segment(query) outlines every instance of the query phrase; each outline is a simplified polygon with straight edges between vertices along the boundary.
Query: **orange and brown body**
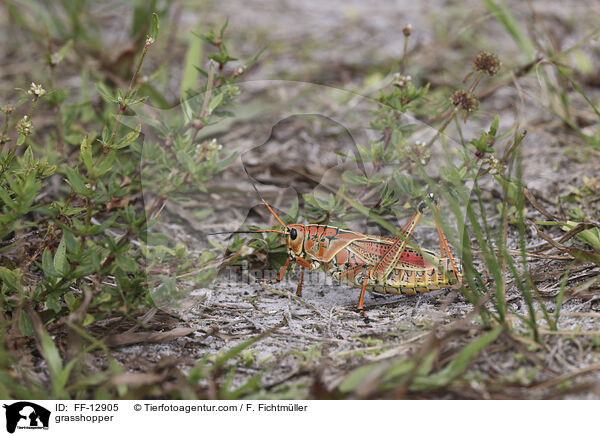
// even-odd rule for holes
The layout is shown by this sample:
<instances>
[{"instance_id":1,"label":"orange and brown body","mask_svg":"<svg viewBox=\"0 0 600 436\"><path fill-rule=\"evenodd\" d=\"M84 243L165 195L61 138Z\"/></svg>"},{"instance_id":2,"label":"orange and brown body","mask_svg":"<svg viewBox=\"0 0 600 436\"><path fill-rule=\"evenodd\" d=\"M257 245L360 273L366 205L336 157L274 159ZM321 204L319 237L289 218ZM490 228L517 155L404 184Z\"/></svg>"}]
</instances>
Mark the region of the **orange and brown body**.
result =
<instances>
[{"instance_id":1,"label":"orange and brown body","mask_svg":"<svg viewBox=\"0 0 600 436\"><path fill-rule=\"evenodd\" d=\"M368 235L325 225L313 225L293 224L287 226L289 231L286 237L289 260L310 269L321 268L335 279L360 287L366 282L366 287L376 292L397 294L404 293L411 294L439 289L458 283L462 280L462 271L459 264L455 266L458 274L454 274L450 258L440 256L429 250L421 249L417 251L409 247L404 248L387 274L374 275L375 267L393 247L395 239Z\"/></svg>"},{"instance_id":2,"label":"orange and brown body","mask_svg":"<svg viewBox=\"0 0 600 436\"><path fill-rule=\"evenodd\" d=\"M304 269L323 269L334 278L362 288L357 307L367 322L368 319L363 309L365 290L369 288L377 292L388 293L408 293L425 292L462 283L462 270L460 262L456 262L449 248L445 237L436 217L434 216L440 244L440 254L438 255L428 250L412 248L408 242L427 204L424 200L417 206L417 211L399 231L400 235L388 238L367 235L326 225L285 224L277 215L252 183L255 190L262 202L285 229L281 230L262 230L276 232L285 235L288 258L275 281L281 281L290 263L301 265L297 294L301 295ZM439 214L439 205L431 193L428 199L429 205L435 205Z\"/></svg>"}]
</instances>

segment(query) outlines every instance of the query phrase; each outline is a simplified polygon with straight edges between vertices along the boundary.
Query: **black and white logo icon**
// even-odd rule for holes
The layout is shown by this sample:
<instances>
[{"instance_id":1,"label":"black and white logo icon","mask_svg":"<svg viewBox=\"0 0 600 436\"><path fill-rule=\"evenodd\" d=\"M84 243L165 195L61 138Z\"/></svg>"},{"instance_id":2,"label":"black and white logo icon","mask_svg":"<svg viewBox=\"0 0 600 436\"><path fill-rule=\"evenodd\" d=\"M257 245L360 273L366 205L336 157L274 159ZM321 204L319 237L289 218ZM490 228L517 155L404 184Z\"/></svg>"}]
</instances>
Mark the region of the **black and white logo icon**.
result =
<instances>
[{"instance_id":1,"label":"black and white logo icon","mask_svg":"<svg viewBox=\"0 0 600 436\"><path fill-rule=\"evenodd\" d=\"M6 415L6 428L9 433L14 433L16 429L48 429L50 416L51 412L43 407L31 402L23 401L4 406Z\"/></svg>"}]
</instances>

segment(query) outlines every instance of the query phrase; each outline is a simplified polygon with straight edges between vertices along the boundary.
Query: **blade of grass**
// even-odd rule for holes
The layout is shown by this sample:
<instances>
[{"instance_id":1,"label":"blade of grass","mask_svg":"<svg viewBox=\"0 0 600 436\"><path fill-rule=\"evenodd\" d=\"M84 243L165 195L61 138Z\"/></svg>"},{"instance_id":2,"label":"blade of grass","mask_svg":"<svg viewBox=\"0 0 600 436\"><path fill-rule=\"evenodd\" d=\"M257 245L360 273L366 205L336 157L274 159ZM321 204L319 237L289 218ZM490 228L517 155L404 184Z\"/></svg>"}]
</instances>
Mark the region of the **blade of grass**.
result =
<instances>
[{"instance_id":1,"label":"blade of grass","mask_svg":"<svg viewBox=\"0 0 600 436\"><path fill-rule=\"evenodd\" d=\"M503 330L503 326L497 326L491 331L485 334L476 340L465 346L449 364L440 371L434 374L426 376L417 376L414 380L411 389L432 389L444 387L465 371L469 363L478 352L496 340Z\"/></svg>"},{"instance_id":2,"label":"blade of grass","mask_svg":"<svg viewBox=\"0 0 600 436\"><path fill-rule=\"evenodd\" d=\"M504 27L525 54L529 60L533 60L534 46L531 40L521 31L521 27L503 0L482 0L485 6Z\"/></svg>"},{"instance_id":3,"label":"blade of grass","mask_svg":"<svg viewBox=\"0 0 600 436\"><path fill-rule=\"evenodd\" d=\"M194 90L197 87L199 75L200 74L196 67L200 66L203 53L202 44L202 40L196 36L192 35L189 42L184 62L181 81L180 94L181 98L185 98L186 91L190 89ZM196 33L200 33L198 28Z\"/></svg>"},{"instance_id":4,"label":"blade of grass","mask_svg":"<svg viewBox=\"0 0 600 436\"><path fill-rule=\"evenodd\" d=\"M569 267L562 278L561 285L558 295L557 294L555 313L554 330L557 330L560 313L562 306L565 291L567 282L569 277L570 267Z\"/></svg>"}]
</instances>

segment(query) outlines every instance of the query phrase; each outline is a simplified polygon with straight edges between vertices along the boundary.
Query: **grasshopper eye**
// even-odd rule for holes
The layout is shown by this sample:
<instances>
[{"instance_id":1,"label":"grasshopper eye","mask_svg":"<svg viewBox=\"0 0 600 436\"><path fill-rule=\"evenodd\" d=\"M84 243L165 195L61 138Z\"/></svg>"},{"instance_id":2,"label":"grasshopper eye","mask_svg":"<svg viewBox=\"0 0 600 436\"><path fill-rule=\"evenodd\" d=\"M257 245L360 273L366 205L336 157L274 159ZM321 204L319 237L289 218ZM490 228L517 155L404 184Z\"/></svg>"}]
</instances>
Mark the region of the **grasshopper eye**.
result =
<instances>
[{"instance_id":1,"label":"grasshopper eye","mask_svg":"<svg viewBox=\"0 0 600 436\"><path fill-rule=\"evenodd\" d=\"M295 228L292 228L290 232L290 236L292 240L295 240L297 237L298 236L297 231Z\"/></svg>"}]
</instances>

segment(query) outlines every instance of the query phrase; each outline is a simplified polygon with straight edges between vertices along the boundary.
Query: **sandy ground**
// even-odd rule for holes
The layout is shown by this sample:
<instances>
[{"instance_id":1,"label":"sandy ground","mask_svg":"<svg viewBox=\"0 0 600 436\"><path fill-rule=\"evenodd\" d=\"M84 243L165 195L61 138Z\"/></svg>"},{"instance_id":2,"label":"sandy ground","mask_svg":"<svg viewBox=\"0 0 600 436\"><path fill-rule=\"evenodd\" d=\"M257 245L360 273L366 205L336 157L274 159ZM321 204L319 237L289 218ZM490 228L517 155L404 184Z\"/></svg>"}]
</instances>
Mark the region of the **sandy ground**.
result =
<instances>
[{"instance_id":1,"label":"sandy ground","mask_svg":"<svg viewBox=\"0 0 600 436\"><path fill-rule=\"evenodd\" d=\"M259 47L268 46L257 68L248 74L234 119L206 129L208 137L215 137L227 150L241 155L230 169L208 184L209 193L199 193L188 202L168 201L158 228L176 243L183 243L196 254L210 248L208 237L225 243L226 236L212 237L209 232L235 230L246 224L270 227L275 222L260 205L241 170L242 163L251 168L263 194L284 212L298 195L321 189L319 182L339 186L341 170L354 168L352 161L335 153L343 152L352 155L356 143L365 144L374 137L367 125L375 96L391 79L391 74L402 53L402 26L412 23L408 72L418 79L436 86L460 86L474 56L482 49L498 53L507 71L527 62L517 46L478 1L456 3L442 0L357 2L335 1L272 2L252 0L244 2L214 2L201 18L196 14L182 14L180 30L197 28L229 17L230 51L250 57ZM115 359L129 370L146 372L166 357L175 359L177 368L185 374L202 359L212 358L262 332L275 330L248 348L236 362L233 386L239 386L250 377L260 375L261 392L274 396L305 398L317 373L328 389L335 389L350 371L360 364L414 354L434 327L444 332L470 315L474 307L461 295L447 289L419 295L366 295L365 304L372 322L366 325L354 309L360 290L336 283L323 273L314 273L305 282L302 298L295 298L297 272L268 290L244 276L229 272L200 289L182 279L178 281L184 297L161 308L172 315L159 328L191 327L194 333L163 344L138 344L113 348ZM545 108L554 97L543 92L534 73L482 100L479 110L462 129L467 139L488 126L496 113L500 115L502 130L517 124L528 132L523 148L523 179L533 193L552 200L569 192L569 185L581 186L583 175L600 177L598 154L586 154L577 138L565 135ZM537 383L598 363L597 335L543 335L544 349L540 358L549 370L526 376L535 364L512 351L495 348L480 355L471 370L501 379ZM594 24L594 4L553 1L534 5L564 48L579 42ZM600 331L597 296L566 299L559 325L560 330ZM529 269L539 275L538 287L552 294L560 277L550 274L565 267L559 261L533 260ZM507 298L515 326L519 329L528 308L510 280L507 284ZM478 324L470 317L452 344L459 345L478 334ZM435 236L427 222L414 236L420 245L436 249ZM506 1L518 18L532 16L526 2ZM382 232L372 224L359 219L349 225L361 232ZM526 392L515 389L514 397L543 398L549 390ZM600 398L597 388L562 398ZM435 131L419 120L421 138L429 138ZM573 289L594 271L591 267L568 285ZM458 141L458 133L451 129L445 139L450 146ZM528 245L540 244L531 227L527 229ZM210 206L213 214L200 218L194 212ZM516 229L510 228L510 247L517 248ZM573 93L574 111L586 105ZM172 75L174 91L179 89L177 67ZM527 217L537 221L542 217L530 207ZM490 208L489 222L498 222L498 212ZM439 395L441 399L461 397L457 392ZM598 98L600 90L589 86L589 95ZM492 185L483 198L494 200ZM545 299L548 309L553 309L553 299ZM597 44L591 61L598 62ZM435 157L427 171L435 172ZM145 192L147 202L152 200L153 192ZM398 227L407 218L398 216ZM598 372L589 374L593 382Z\"/></svg>"},{"instance_id":2,"label":"sandy ground","mask_svg":"<svg viewBox=\"0 0 600 436\"><path fill-rule=\"evenodd\" d=\"M223 145L242 154L232 170L214 183L214 192L187 205L170 204L163 224L165 232L200 251L208 246L206 240L210 231L239 229L244 223L270 226L274 221L258 207L249 212L258 202L240 170L241 163L255 168L262 192L284 211L298 194L319 188L305 181L296 183L303 170L320 175L320 181L339 185L339 172L350 164L334 153L351 151L355 143L367 143L372 137L366 121L378 87L363 82L368 65L391 65L401 54L401 29L406 22L413 25L410 62L434 84L460 83L462 73L470 69L469 56L484 48L498 53L508 69L525 62L516 45L475 1L472 9L441 1L415 2L376 2L368 6L360 2L271 2L251 1L242 8L232 3L216 3L210 18L228 16L236 48L251 53L260 33L270 45L263 64L241 86L245 92L235 120L211 130ZM180 308L166 308L180 317L179 325L195 328L195 334L166 344L127 346L116 351L123 363L143 355L155 362L162 356L177 356L184 373L199 359L219 353L273 327L274 331L246 351L247 362L237 365L236 384L260 372L263 389L272 393L285 386L282 396L305 396L316 370L329 388L335 388L356 364L413 354L433 326L442 329L468 316L473 307L461 296L446 290L418 295L380 296L368 294L365 303L372 322L366 325L354 309L360 290L333 282L324 273L316 273L305 284L302 299L294 298L296 273L268 290L240 275L221 276L205 288L189 288ZM503 128L518 124L529 131L523 149L524 179L531 190L549 199L568 192L568 185L580 185L582 174L599 176L597 155L579 160L567 151L579 145L556 133L555 125L543 107L549 96L541 94L534 74L484 100L479 112L463 127L466 138L490 124L492 114L500 113ZM546 380L552 375L569 373L598 361L592 336L545 336L544 362L554 373L541 372L531 378L534 382ZM567 299L562 309L564 315L558 325L562 330L600 331L600 317L581 315L596 307L596 297ZM582 37L589 22L589 6L578 1L566 11L563 2L549 2L540 13L549 20L564 13L582 21L581 31L568 31L559 19L553 29L567 47ZM490 351L477 361L475 368L485 373L517 378L533 366L512 353ZM442 28L460 42L460 33L481 35L477 44L454 51L438 40ZM509 305L516 327L522 322L516 316L527 314L527 307L510 280L507 287ZM562 263L534 260L529 267L540 275L563 267ZM213 215L198 221L186 209L211 205ZM429 248L436 246L427 226L415 238ZM537 282L541 290L556 291L556 276ZM526 3L509 2L514 13L529 13ZM311 83L282 81L291 70L295 77L311 79ZM576 398L599 398L597 392L578 393ZM516 231L511 228L509 242L517 249ZM425 137L433 131L424 124L420 133ZM186 15L183 21L192 26L197 19ZM541 219L535 210L529 209L528 218ZM451 131L447 139L451 144L458 135ZM544 389L527 396L544 397ZM361 231L374 230L357 221ZM470 320L463 336L470 337L468 325L477 326ZM488 219L497 220L499 215L492 210ZM546 299L547 308L553 310L553 299ZM532 237L530 246L541 242Z\"/></svg>"}]
</instances>

